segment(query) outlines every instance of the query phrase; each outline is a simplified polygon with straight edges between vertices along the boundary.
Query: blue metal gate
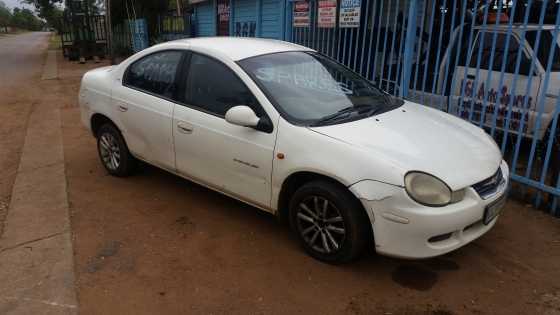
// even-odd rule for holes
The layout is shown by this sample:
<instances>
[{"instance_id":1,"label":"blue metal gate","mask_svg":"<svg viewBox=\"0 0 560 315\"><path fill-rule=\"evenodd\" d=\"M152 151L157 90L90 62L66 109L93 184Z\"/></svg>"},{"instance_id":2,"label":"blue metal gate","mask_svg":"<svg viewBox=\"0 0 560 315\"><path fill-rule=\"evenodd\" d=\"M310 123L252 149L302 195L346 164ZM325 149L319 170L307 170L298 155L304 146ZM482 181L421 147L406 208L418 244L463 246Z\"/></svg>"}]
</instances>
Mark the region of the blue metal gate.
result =
<instances>
[{"instance_id":1,"label":"blue metal gate","mask_svg":"<svg viewBox=\"0 0 560 315\"><path fill-rule=\"evenodd\" d=\"M342 0L312 0L290 2L290 26L287 37L293 42L310 47L340 61L391 94L454 114L483 128L495 139L511 169L511 176L518 192L532 198L537 207L544 205L554 214L560 214L558 199L560 195L560 129L557 125L560 108L560 6L558 1L544 0Z\"/></svg>"}]
</instances>

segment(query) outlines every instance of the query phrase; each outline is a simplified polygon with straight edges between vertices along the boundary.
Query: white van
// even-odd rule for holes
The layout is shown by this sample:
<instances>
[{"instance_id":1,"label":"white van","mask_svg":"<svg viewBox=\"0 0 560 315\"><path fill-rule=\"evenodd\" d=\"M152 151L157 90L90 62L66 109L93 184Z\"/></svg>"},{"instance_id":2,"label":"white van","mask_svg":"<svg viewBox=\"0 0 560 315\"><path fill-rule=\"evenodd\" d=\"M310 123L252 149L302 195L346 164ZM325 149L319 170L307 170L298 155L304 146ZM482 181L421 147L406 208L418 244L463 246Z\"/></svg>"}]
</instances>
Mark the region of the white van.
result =
<instances>
[{"instance_id":1,"label":"white van","mask_svg":"<svg viewBox=\"0 0 560 315\"><path fill-rule=\"evenodd\" d=\"M450 43L439 68L438 85L438 94L447 98L440 102L446 105L449 112L477 123L484 119L482 126L492 127L496 116L496 129L504 131L509 108L511 107L509 133L518 133L522 119L524 120L522 132L524 137L543 139L553 119L560 86L560 56L559 41L553 42L554 25L531 25L514 24L512 28L506 54L506 45L509 24L496 25L474 26L473 43L470 48L466 41L459 41L460 28L454 31ZM548 85L545 91L545 77L547 64L550 53L554 54ZM540 39L539 50L535 51L538 29L542 28ZM540 118L540 127L535 131L535 126ZM516 73L517 58L521 59ZM528 112L523 116L523 108L528 108ZM531 59L535 59L533 69L531 67ZM457 66L453 72L452 66L457 63ZM467 31L463 29L463 40ZM459 56L455 55L460 47ZM518 58L520 48L522 53ZM479 54L480 44L482 48ZM502 68L504 73L502 78Z\"/></svg>"}]
</instances>

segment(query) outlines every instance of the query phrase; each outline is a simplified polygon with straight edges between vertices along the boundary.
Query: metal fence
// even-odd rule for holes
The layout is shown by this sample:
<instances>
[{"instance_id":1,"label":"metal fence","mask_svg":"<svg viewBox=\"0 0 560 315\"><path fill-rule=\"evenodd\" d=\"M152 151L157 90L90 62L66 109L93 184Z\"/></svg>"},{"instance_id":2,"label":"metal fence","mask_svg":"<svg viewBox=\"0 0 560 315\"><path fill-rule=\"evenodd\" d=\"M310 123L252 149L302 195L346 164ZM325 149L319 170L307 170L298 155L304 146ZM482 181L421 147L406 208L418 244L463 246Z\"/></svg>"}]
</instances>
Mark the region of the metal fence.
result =
<instances>
[{"instance_id":1,"label":"metal fence","mask_svg":"<svg viewBox=\"0 0 560 315\"><path fill-rule=\"evenodd\" d=\"M188 38L192 36L192 20L190 14L186 14L181 16L162 15L158 16L158 24L159 40L163 41L167 41L185 38Z\"/></svg>"},{"instance_id":2,"label":"metal fence","mask_svg":"<svg viewBox=\"0 0 560 315\"><path fill-rule=\"evenodd\" d=\"M141 18L134 20L125 20L121 23L113 26L113 42L115 53L120 56L125 57L146 48L151 44L173 40L191 37L192 33L191 15L187 14L182 16L164 15L157 16L157 23L152 34L148 34L148 20Z\"/></svg>"},{"instance_id":3,"label":"metal fence","mask_svg":"<svg viewBox=\"0 0 560 315\"><path fill-rule=\"evenodd\" d=\"M288 33L291 41L317 50L336 59L367 78L389 93L454 114L483 128L495 139L511 169L511 177L522 194L532 199L537 207L544 206L554 214L560 214L558 199L560 195L560 129L557 125L560 108L560 6L556 0L518 0L496 1L472 0L314 0L291 2L291 28Z\"/></svg>"},{"instance_id":4,"label":"metal fence","mask_svg":"<svg viewBox=\"0 0 560 315\"><path fill-rule=\"evenodd\" d=\"M72 59L78 59L79 57L104 56L106 51L107 38L105 16L100 15L70 14L66 14L58 20L59 33L64 55Z\"/></svg>"}]
</instances>

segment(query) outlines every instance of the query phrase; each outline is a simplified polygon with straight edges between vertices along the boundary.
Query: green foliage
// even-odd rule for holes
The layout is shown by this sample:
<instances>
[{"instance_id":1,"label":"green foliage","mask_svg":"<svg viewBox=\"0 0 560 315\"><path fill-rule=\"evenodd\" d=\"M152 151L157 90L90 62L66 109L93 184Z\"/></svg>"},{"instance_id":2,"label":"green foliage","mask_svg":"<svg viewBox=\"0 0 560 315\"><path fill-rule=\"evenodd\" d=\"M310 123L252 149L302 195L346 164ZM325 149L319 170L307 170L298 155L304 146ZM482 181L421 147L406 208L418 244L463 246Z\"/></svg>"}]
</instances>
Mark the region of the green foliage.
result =
<instances>
[{"instance_id":1,"label":"green foliage","mask_svg":"<svg viewBox=\"0 0 560 315\"><path fill-rule=\"evenodd\" d=\"M38 16L46 21L48 26L53 27L59 29L60 25L59 26L60 22L59 22L63 12L60 6L64 0L24 0L22 1L28 4L33 5L38 13Z\"/></svg>"},{"instance_id":2,"label":"green foliage","mask_svg":"<svg viewBox=\"0 0 560 315\"><path fill-rule=\"evenodd\" d=\"M12 14L3 1L0 1L0 27L4 27L9 26L12 18Z\"/></svg>"},{"instance_id":3,"label":"green foliage","mask_svg":"<svg viewBox=\"0 0 560 315\"><path fill-rule=\"evenodd\" d=\"M44 25L44 22L40 20L35 16L31 10L24 8L14 8L13 11L11 21L11 25L18 28L23 29L34 31L38 31L42 29Z\"/></svg>"}]
</instances>

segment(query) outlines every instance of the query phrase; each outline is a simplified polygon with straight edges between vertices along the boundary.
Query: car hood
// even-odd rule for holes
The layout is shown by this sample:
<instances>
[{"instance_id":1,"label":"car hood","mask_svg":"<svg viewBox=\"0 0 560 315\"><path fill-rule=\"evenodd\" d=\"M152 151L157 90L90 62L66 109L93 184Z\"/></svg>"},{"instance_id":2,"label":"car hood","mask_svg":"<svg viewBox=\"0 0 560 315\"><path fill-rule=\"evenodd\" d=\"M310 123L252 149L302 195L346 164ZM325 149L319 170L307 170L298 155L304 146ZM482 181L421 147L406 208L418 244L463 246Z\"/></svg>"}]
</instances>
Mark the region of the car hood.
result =
<instances>
[{"instance_id":1,"label":"car hood","mask_svg":"<svg viewBox=\"0 0 560 315\"><path fill-rule=\"evenodd\" d=\"M433 175L444 181L453 190L464 188L487 178L496 172L502 160L501 153L494 141L481 129L456 117L428 107L405 101L404 105L396 109L371 117L351 122L327 126L311 127L311 130L361 148L381 159L402 172L402 181L397 185L403 185L404 175L409 171L422 171Z\"/></svg>"}]
</instances>

